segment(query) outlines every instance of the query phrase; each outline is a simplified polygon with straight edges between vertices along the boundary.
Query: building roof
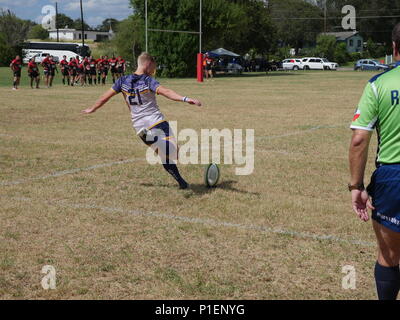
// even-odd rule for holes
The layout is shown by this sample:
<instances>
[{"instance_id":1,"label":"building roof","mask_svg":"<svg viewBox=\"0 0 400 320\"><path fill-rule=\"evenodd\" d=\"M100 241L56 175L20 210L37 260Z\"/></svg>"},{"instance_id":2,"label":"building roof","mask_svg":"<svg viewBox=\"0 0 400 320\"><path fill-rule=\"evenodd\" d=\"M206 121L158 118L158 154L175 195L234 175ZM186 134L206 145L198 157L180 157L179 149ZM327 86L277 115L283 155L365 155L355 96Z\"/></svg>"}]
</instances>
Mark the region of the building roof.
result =
<instances>
[{"instance_id":1,"label":"building roof","mask_svg":"<svg viewBox=\"0 0 400 320\"><path fill-rule=\"evenodd\" d=\"M91 30L86 30L83 32L87 33L92 32L92 33L108 35L110 34L110 32ZM61 29L58 29L59 32L77 32L81 33L82 31L80 30L65 28ZM50 29L49 32L57 32L57 29Z\"/></svg>"},{"instance_id":2,"label":"building roof","mask_svg":"<svg viewBox=\"0 0 400 320\"><path fill-rule=\"evenodd\" d=\"M334 32L322 33L322 35L330 35L335 36L338 41L344 41L351 37L359 34L359 32L355 31L350 31L346 32Z\"/></svg>"}]
</instances>

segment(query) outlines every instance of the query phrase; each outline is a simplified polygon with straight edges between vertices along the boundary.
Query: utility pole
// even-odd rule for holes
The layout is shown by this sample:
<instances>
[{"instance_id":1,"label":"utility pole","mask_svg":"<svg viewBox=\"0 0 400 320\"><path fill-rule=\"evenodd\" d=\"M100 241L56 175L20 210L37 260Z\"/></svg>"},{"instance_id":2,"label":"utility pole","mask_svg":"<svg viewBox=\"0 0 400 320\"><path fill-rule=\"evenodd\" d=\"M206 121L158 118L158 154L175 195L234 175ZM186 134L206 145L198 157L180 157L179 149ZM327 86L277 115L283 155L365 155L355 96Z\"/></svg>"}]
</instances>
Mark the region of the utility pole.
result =
<instances>
[{"instance_id":1,"label":"utility pole","mask_svg":"<svg viewBox=\"0 0 400 320\"><path fill-rule=\"evenodd\" d=\"M145 47L147 53L148 51L148 4L148 0L145 0Z\"/></svg>"},{"instance_id":2,"label":"utility pole","mask_svg":"<svg viewBox=\"0 0 400 320\"><path fill-rule=\"evenodd\" d=\"M203 52L202 51L202 0L200 0L200 9L199 26L199 53Z\"/></svg>"},{"instance_id":3,"label":"utility pole","mask_svg":"<svg viewBox=\"0 0 400 320\"><path fill-rule=\"evenodd\" d=\"M82 0L80 0L81 17L82 29L82 45L83 47L85 43L84 40L84 24L83 13L83 9Z\"/></svg>"},{"instance_id":4,"label":"utility pole","mask_svg":"<svg viewBox=\"0 0 400 320\"><path fill-rule=\"evenodd\" d=\"M324 11L324 31L326 34L327 30L327 0L325 0Z\"/></svg>"},{"instance_id":5,"label":"utility pole","mask_svg":"<svg viewBox=\"0 0 400 320\"><path fill-rule=\"evenodd\" d=\"M58 12L58 2L56 2L56 11L55 22L57 33L57 42L59 42L59 30L57 22Z\"/></svg>"}]
</instances>

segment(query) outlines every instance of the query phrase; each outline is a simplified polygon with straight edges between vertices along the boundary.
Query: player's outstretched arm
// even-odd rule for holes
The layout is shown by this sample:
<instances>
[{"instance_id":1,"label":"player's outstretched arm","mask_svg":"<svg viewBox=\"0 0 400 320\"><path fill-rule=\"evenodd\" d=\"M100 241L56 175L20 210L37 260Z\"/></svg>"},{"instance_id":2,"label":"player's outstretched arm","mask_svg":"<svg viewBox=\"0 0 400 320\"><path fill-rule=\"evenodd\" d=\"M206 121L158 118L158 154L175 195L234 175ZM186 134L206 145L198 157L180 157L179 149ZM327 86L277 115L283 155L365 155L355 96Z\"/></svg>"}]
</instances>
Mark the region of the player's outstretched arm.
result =
<instances>
[{"instance_id":1,"label":"player's outstretched arm","mask_svg":"<svg viewBox=\"0 0 400 320\"><path fill-rule=\"evenodd\" d=\"M187 97L182 96L178 94L172 90L162 86L159 86L157 90L157 93L171 100L176 101L180 101L187 102L187 103L195 105L200 106L202 105L200 101L196 99L192 99Z\"/></svg>"},{"instance_id":2,"label":"player's outstretched arm","mask_svg":"<svg viewBox=\"0 0 400 320\"><path fill-rule=\"evenodd\" d=\"M98 109L100 108L105 104L114 96L118 93L112 89L110 89L100 97L93 106L82 111L83 114L88 114L93 113Z\"/></svg>"}]
</instances>

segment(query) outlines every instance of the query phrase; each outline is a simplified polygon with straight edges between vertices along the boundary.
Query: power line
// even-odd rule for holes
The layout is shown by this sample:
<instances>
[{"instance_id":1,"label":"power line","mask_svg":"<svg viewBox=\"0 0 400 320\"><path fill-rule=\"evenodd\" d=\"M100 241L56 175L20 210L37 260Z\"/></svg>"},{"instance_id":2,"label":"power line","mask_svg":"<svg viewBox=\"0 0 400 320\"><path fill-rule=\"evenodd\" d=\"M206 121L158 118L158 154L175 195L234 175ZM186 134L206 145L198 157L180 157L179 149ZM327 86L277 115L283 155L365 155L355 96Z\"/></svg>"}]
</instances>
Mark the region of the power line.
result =
<instances>
[{"instance_id":1,"label":"power line","mask_svg":"<svg viewBox=\"0 0 400 320\"><path fill-rule=\"evenodd\" d=\"M286 17L279 17L275 18L270 18L273 20L280 20L284 19L289 20L325 20L325 18L323 17L290 17L292 18ZM400 15L394 15L392 16L357 16L354 18L359 19L372 19L391 18L399 18L400 16ZM326 19L333 20L339 19L343 19L343 15L342 17L326 17Z\"/></svg>"}]
</instances>

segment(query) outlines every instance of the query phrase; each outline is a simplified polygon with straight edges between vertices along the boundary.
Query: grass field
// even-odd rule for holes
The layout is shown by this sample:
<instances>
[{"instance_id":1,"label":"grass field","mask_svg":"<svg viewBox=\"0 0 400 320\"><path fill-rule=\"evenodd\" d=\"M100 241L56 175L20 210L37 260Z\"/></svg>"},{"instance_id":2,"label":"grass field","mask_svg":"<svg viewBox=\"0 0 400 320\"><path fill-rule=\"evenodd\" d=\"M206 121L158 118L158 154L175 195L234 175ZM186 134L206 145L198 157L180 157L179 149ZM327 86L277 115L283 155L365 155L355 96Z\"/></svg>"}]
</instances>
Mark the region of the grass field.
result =
<instances>
[{"instance_id":1,"label":"grass field","mask_svg":"<svg viewBox=\"0 0 400 320\"><path fill-rule=\"evenodd\" d=\"M105 88L66 88L57 83L53 89L32 90L24 85L21 90L11 91L9 83L9 70L1 68L0 73L0 297L4 299L198 299L375 299L373 268L376 250L370 223L361 223L351 211L347 183L349 179L347 157L350 134L348 126L364 86L373 73L337 72L305 72L218 78L198 85L193 79L161 80L163 84L183 94L201 99L205 107L200 109L159 98L160 107L169 120L178 120L179 128L231 128L255 129L255 170L251 176L235 176L233 165L222 165L222 177L219 187L211 190L203 187L203 165L181 166L181 172L192 185L190 190L178 190L174 181L158 166L150 166L144 159L146 148L133 133L129 114L120 96L115 98L106 106L91 116L82 116L79 111L91 105ZM53 265L57 273L57 289L45 291L41 286L43 265ZM342 268L347 264L356 268L356 290L342 289ZM368 174L373 170L375 143L371 150Z\"/></svg>"}]
</instances>

